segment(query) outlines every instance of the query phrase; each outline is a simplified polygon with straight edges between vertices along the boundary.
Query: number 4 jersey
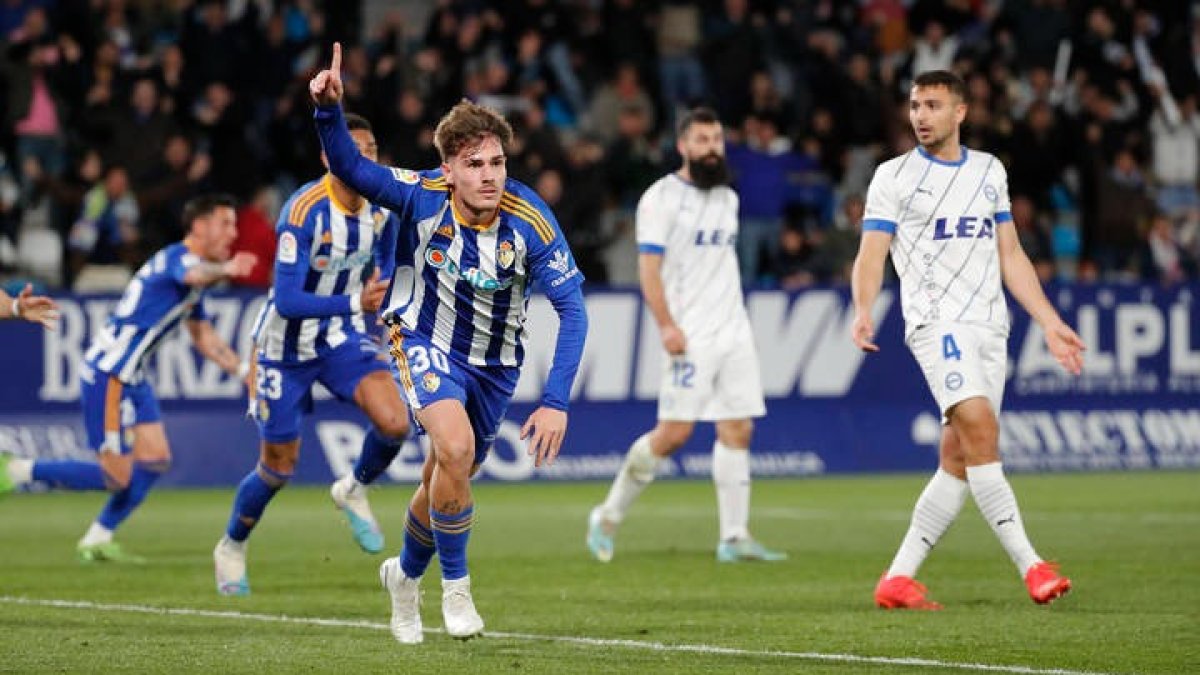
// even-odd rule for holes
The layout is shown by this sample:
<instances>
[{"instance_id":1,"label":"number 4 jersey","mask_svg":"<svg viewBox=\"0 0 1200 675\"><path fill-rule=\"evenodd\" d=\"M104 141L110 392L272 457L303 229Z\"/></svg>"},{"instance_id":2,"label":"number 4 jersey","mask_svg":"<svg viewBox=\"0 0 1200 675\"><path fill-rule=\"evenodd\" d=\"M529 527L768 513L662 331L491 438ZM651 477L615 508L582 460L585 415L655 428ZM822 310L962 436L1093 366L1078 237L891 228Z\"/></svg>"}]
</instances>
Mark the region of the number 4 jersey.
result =
<instances>
[{"instance_id":1,"label":"number 4 jersey","mask_svg":"<svg viewBox=\"0 0 1200 675\"><path fill-rule=\"evenodd\" d=\"M1011 220L1006 171L1000 161L989 153L963 148L959 162L949 162L934 158L921 147L879 165L869 187L863 231L884 231L894 236L890 246L891 259L901 281L902 306L908 335L922 325L938 322L984 323L1001 327L1007 332L1009 317L1003 292L996 229Z\"/></svg>"}]
</instances>

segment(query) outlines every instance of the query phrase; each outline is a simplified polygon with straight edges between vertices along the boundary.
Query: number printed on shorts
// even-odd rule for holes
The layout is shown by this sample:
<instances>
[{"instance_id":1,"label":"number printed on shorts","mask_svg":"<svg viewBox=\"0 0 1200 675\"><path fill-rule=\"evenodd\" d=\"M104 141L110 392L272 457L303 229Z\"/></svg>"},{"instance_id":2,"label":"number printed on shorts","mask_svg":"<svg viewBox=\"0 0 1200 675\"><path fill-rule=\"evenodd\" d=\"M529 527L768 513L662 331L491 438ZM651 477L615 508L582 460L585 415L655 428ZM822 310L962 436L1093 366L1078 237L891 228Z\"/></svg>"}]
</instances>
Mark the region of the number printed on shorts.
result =
<instances>
[{"instance_id":1,"label":"number printed on shorts","mask_svg":"<svg viewBox=\"0 0 1200 675\"><path fill-rule=\"evenodd\" d=\"M946 360L952 360L950 359L961 361L962 354L956 343L952 334L945 334L942 339L943 351L943 355Z\"/></svg>"},{"instance_id":2,"label":"number printed on shorts","mask_svg":"<svg viewBox=\"0 0 1200 675\"><path fill-rule=\"evenodd\" d=\"M450 370L447 356L439 349L431 346L427 348L422 345L416 345L409 348L406 353L410 368L413 373L422 373L429 369L431 365L442 373L449 374Z\"/></svg>"},{"instance_id":3,"label":"number printed on shorts","mask_svg":"<svg viewBox=\"0 0 1200 675\"><path fill-rule=\"evenodd\" d=\"M277 368L264 368L260 366L256 370L256 387L259 397L271 400L279 400L282 395L282 374Z\"/></svg>"},{"instance_id":4,"label":"number printed on shorts","mask_svg":"<svg viewBox=\"0 0 1200 675\"><path fill-rule=\"evenodd\" d=\"M677 360L672 363L672 375L673 385L682 388L691 388L693 385L693 380L695 369L694 364L687 361Z\"/></svg>"}]
</instances>

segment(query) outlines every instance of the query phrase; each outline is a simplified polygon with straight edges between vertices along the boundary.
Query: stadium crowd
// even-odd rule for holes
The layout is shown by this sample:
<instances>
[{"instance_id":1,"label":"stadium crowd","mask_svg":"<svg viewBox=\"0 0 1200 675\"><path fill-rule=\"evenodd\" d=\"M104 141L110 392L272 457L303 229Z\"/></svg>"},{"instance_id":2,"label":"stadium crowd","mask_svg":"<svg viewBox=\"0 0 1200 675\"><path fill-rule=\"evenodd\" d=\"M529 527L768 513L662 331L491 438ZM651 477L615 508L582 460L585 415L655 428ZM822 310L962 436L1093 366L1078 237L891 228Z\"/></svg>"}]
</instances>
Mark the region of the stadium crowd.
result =
<instances>
[{"instance_id":1,"label":"stadium crowd","mask_svg":"<svg viewBox=\"0 0 1200 675\"><path fill-rule=\"evenodd\" d=\"M675 166L673 122L685 107L703 101L715 106L727 124L728 164L741 200L739 254L745 285L790 288L847 281L857 243L865 190L877 163L914 146L907 118L907 89L914 73L951 68L969 82L965 144L995 153L1008 165L1013 215L1024 246L1043 280L1144 280L1170 284L1196 279L1200 240L1200 6L1176 0L1068 0L442 0L400 4L367 26L366 0L0 0L0 275L79 289L120 288L148 253L181 237L179 214L186 199L206 190L228 191L240 199L238 249L257 253L260 263L248 284L268 285L280 197L321 173L306 86L336 38L345 44L346 108L373 121L383 163L415 168L439 164L431 139L436 118L463 96L505 112L516 128L509 174L532 185L554 209L589 283L637 283L631 213L641 192Z\"/></svg>"}]
</instances>

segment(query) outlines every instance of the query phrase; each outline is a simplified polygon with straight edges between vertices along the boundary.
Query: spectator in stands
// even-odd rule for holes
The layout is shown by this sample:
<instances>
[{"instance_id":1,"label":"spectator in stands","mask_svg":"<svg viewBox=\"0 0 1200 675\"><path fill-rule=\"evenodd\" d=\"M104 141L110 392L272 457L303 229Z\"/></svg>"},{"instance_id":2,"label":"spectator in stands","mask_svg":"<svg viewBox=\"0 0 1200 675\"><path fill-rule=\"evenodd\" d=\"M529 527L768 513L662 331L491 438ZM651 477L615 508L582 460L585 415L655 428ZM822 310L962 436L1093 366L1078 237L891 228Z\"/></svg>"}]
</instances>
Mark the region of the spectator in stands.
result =
<instances>
[{"instance_id":1,"label":"spectator in stands","mask_svg":"<svg viewBox=\"0 0 1200 675\"><path fill-rule=\"evenodd\" d=\"M64 128L65 119L57 75L59 62L65 57L50 37L45 11L35 7L24 15L22 24L11 43L0 42L0 79L5 83L4 118L4 135L10 132L16 137L16 166L22 166L27 158L35 158L45 170L57 175L64 165Z\"/></svg>"},{"instance_id":2,"label":"spectator in stands","mask_svg":"<svg viewBox=\"0 0 1200 675\"><path fill-rule=\"evenodd\" d=\"M1179 242L1176 229L1169 215L1160 211L1152 219L1144 244L1141 249L1139 265L1142 279L1164 285L1174 285L1195 277L1197 273L1197 261Z\"/></svg>"},{"instance_id":3,"label":"spectator in stands","mask_svg":"<svg viewBox=\"0 0 1200 675\"><path fill-rule=\"evenodd\" d=\"M817 280L816 267L818 263L813 246L801 223L790 223L781 230L779 243L774 247L775 253L770 265L770 275L780 287L786 290L797 290L813 285Z\"/></svg>"},{"instance_id":4,"label":"spectator in stands","mask_svg":"<svg viewBox=\"0 0 1200 675\"><path fill-rule=\"evenodd\" d=\"M166 139L154 164L134 183L141 215L140 221L143 234L142 253L148 255L168 244L182 239L185 234L181 221L184 205L191 198L201 193L206 185L211 166L210 158L205 153L195 153L190 139L182 134L173 134Z\"/></svg>"},{"instance_id":5,"label":"spectator in stands","mask_svg":"<svg viewBox=\"0 0 1200 675\"><path fill-rule=\"evenodd\" d=\"M135 196L130 189L128 176L124 167L114 165L107 168L102 182L94 186L85 194L81 213L71 228L68 239L69 263L72 273L77 276L86 265L107 265L130 264L137 256L137 247L140 237L138 226L139 213Z\"/></svg>"},{"instance_id":6,"label":"spectator in stands","mask_svg":"<svg viewBox=\"0 0 1200 675\"><path fill-rule=\"evenodd\" d=\"M1133 152L1123 148L1117 154L1112 163L1104 167L1098 179L1097 210L1093 243L1094 258L1103 279L1127 278L1131 274L1134 258L1142 243L1140 231L1152 214L1153 206L1144 177Z\"/></svg>"},{"instance_id":7,"label":"spectator in stands","mask_svg":"<svg viewBox=\"0 0 1200 675\"><path fill-rule=\"evenodd\" d=\"M589 129L604 143L610 143L616 140L620 133L619 124L622 111L636 111L645 122L648 130L653 128L655 123L655 107L650 97L642 86L639 71L634 63L626 61L618 64L610 81L601 87L593 97L589 112Z\"/></svg>"},{"instance_id":8,"label":"spectator in stands","mask_svg":"<svg viewBox=\"0 0 1200 675\"><path fill-rule=\"evenodd\" d=\"M247 252L255 255L255 262L249 273L244 276L231 279L231 283L237 286L259 289L265 291L271 286L275 261L277 239L274 216L277 212L277 198L270 186L260 186L255 192L252 200L242 204L236 209L237 235L231 247L231 254L235 255L241 252Z\"/></svg>"},{"instance_id":9,"label":"spectator in stands","mask_svg":"<svg viewBox=\"0 0 1200 675\"><path fill-rule=\"evenodd\" d=\"M1049 226L1031 198L1024 195L1014 194L1011 201L1011 213L1022 248L1033 265L1039 279L1043 284L1051 282L1055 277L1055 264L1049 230Z\"/></svg>"},{"instance_id":10,"label":"spectator in stands","mask_svg":"<svg viewBox=\"0 0 1200 675\"><path fill-rule=\"evenodd\" d=\"M135 182L140 182L152 170L175 127L174 121L160 110L157 88L152 79L142 78L134 82L128 105L115 119L111 131L111 139L107 149L106 160L124 166Z\"/></svg>"},{"instance_id":11,"label":"spectator in stands","mask_svg":"<svg viewBox=\"0 0 1200 675\"><path fill-rule=\"evenodd\" d=\"M776 258L781 240L785 210L790 201L795 201L796 189L803 181L803 177L817 170L816 159L793 152L789 140L779 134L777 123L771 117L748 116L743 126L744 143L727 143L727 160L733 175L733 185L740 198L739 227L737 246L742 282L747 285L754 285Z\"/></svg>"},{"instance_id":12,"label":"spectator in stands","mask_svg":"<svg viewBox=\"0 0 1200 675\"><path fill-rule=\"evenodd\" d=\"M865 205L865 200L860 192L848 196L844 199L833 221L833 227L822 233L814 255L815 262L814 271L821 283L848 284L854 259L857 254Z\"/></svg>"}]
</instances>

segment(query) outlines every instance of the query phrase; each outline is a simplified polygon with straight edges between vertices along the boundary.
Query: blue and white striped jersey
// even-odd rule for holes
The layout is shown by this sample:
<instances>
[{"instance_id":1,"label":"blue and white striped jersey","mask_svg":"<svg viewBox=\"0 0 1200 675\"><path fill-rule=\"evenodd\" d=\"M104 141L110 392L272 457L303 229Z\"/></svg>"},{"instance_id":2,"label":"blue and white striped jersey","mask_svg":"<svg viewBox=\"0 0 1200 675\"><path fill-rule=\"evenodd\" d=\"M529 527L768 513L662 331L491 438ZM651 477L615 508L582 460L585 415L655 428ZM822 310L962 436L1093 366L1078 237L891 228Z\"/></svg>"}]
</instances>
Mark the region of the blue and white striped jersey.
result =
<instances>
[{"instance_id":1,"label":"blue and white striped jersey","mask_svg":"<svg viewBox=\"0 0 1200 675\"><path fill-rule=\"evenodd\" d=\"M330 175L302 186L285 204L276 225L277 243L274 284L255 324L254 337L259 357L276 362L304 362L320 357L351 339L365 334L367 329L356 299L373 268L378 267L383 278L389 276L395 259L395 219L389 212L364 200L362 207L356 213L336 202L330 184Z\"/></svg>"},{"instance_id":2,"label":"blue and white striped jersey","mask_svg":"<svg viewBox=\"0 0 1200 675\"><path fill-rule=\"evenodd\" d=\"M391 168L391 177L374 199L392 209L402 225L398 227L397 267L412 263L412 282L397 270L386 306L385 320L429 338L436 347L474 366L520 366L524 358L524 325L531 286L536 281L551 298L573 292L583 279L551 210L531 188L511 178L507 180L497 216L488 226L474 228L456 214L441 169L421 172Z\"/></svg>"},{"instance_id":3,"label":"blue and white striped jersey","mask_svg":"<svg viewBox=\"0 0 1200 675\"><path fill-rule=\"evenodd\" d=\"M132 384L144 381L143 363L170 331L176 327L182 318L207 319L203 303L204 288L185 285L184 278L189 269L203 261L190 251L185 241L162 248L142 266L129 283L103 329L96 334L85 355L85 362L93 371L111 375L123 382Z\"/></svg>"},{"instance_id":4,"label":"blue and white striped jersey","mask_svg":"<svg viewBox=\"0 0 1200 675\"><path fill-rule=\"evenodd\" d=\"M962 146L960 161L950 163L929 155L921 147L880 164L869 186L863 231L877 230L892 233L891 258L901 283L902 307L908 333L924 324L941 321L989 323L1007 330L1009 318L1002 287L997 230L1012 220L1005 167L994 155Z\"/></svg>"}]
</instances>

